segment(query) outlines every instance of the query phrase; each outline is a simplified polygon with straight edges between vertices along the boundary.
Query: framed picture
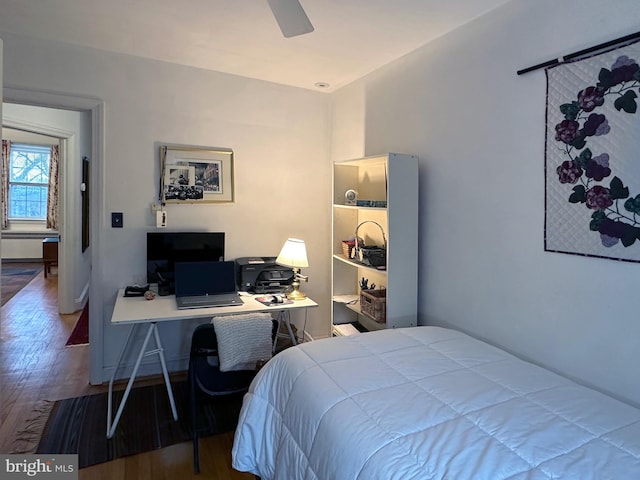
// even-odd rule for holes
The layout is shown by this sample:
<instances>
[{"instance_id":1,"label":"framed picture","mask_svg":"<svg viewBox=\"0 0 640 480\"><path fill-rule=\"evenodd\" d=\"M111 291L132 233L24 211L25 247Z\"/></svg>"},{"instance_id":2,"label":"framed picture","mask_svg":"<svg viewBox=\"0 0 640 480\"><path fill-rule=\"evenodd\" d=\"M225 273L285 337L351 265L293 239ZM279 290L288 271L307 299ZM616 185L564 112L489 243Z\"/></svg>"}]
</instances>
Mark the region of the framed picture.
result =
<instances>
[{"instance_id":1,"label":"framed picture","mask_svg":"<svg viewBox=\"0 0 640 480\"><path fill-rule=\"evenodd\" d=\"M161 184L162 202L167 203L232 203L234 198L233 150L229 149L206 147L198 147L174 145L162 145L160 149L161 169Z\"/></svg>"},{"instance_id":2,"label":"framed picture","mask_svg":"<svg viewBox=\"0 0 640 480\"><path fill-rule=\"evenodd\" d=\"M90 165L89 158L85 156L82 160L82 168L81 207L82 211L81 234L82 252L86 251L90 244L90 191L89 187L90 183Z\"/></svg>"}]
</instances>

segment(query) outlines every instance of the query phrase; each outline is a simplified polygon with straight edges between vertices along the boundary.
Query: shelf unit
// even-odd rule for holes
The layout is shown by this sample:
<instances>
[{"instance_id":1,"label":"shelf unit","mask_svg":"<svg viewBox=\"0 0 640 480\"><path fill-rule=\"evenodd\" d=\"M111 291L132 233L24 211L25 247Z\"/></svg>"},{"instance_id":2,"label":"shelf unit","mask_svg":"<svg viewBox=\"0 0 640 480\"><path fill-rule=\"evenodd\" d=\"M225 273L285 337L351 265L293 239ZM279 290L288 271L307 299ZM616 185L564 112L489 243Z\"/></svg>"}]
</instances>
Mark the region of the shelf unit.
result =
<instances>
[{"instance_id":1,"label":"shelf unit","mask_svg":"<svg viewBox=\"0 0 640 480\"><path fill-rule=\"evenodd\" d=\"M417 322L418 206L418 157L404 154L390 153L358 159L335 162L333 168L332 240L333 246L331 279L332 283L332 326L343 324L352 324L360 331L416 326ZM364 240L365 245L382 246L386 239L386 266L385 270L365 265L343 255L342 241L354 237L359 224L358 236ZM360 281L364 277L370 285L375 284L375 289L386 288L386 321L381 323L362 313L360 305ZM346 204L345 193L349 190L355 190L359 201L374 201L368 204L387 206L362 206ZM333 327L333 335L344 335ZM357 303L346 303L347 299L357 299ZM376 223L382 227L383 235Z\"/></svg>"}]
</instances>

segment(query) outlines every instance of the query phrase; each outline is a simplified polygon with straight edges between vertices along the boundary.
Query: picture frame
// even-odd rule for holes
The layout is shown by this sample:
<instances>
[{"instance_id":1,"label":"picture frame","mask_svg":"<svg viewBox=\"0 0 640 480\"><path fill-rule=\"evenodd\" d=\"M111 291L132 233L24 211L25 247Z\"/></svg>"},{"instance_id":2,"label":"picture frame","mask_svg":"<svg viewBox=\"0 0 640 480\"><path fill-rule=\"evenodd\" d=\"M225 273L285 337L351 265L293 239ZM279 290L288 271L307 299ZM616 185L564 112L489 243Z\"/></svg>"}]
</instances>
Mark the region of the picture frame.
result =
<instances>
[{"instance_id":1,"label":"picture frame","mask_svg":"<svg viewBox=\"0 0 640 480\"><path fill-rule=\"evenodd\" d=\"M161 175L160 182L162 203L234 203L234 176L233 153L231 149L224 148L172 145L160 145Z\"/></svg>"},{"instance_id":2,"label":"picture frame","mask_svg":"<svg viewBox=\"0 0 640 480\"><path fill-rule=\"evenodd\" d=\"M83 254L87 250L90 245L90 187L89 189L90 181L90 162L88 157L84 156L82 159L82 172L81 195L82 214L81 229L81 246Z\"/></svg>"}]
</instances>

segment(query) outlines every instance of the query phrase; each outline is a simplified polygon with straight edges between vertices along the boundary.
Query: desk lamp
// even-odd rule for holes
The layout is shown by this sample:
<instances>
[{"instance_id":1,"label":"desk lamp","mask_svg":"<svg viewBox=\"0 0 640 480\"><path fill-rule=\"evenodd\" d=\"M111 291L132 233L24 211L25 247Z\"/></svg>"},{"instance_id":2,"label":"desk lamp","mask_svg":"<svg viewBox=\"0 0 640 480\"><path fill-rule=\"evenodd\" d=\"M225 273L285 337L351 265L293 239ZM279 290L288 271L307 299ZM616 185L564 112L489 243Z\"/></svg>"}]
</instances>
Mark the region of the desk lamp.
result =
<instances>
[{"instance_id":1,"label":"desk lamp","mask_svg":"<svg viewBox=\"0 0 640 480\"><path fill-rule=\"evenodd\" d=\"M309 267L307 257L305 244L303 240L292 238L288 238L282 248L276 260L276 264L292 268L294 272L294 279L292 284L293 290L285 295L292 300L302 300L306 298L306 294L299 290L300 280L307 282L309 278L300 274L300 267Z\"/></svg>"}]
</instances>

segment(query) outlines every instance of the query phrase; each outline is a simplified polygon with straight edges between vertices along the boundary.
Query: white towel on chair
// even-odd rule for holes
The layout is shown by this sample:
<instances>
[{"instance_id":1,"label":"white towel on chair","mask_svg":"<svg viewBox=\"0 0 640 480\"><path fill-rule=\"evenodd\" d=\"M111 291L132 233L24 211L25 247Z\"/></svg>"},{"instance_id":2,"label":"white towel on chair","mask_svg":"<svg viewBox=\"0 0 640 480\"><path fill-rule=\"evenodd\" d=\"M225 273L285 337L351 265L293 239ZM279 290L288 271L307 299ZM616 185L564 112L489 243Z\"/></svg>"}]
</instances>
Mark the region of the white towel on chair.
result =
<instances>
[{"instance_id":1,"label":"white towel on chair","mask_svg":"<svg viewBox=\"0 0 640 480\"><path fill-rule=\"evenodd\" d=\"M267 313L253 313L251 314L243 314L213 317L212 321L217 338L220 371L243 370L255 370L258 360L269 360L272 356L272 316Z\"/></svg>"}]
</instances>

